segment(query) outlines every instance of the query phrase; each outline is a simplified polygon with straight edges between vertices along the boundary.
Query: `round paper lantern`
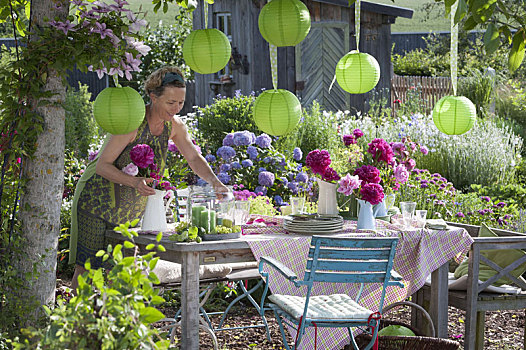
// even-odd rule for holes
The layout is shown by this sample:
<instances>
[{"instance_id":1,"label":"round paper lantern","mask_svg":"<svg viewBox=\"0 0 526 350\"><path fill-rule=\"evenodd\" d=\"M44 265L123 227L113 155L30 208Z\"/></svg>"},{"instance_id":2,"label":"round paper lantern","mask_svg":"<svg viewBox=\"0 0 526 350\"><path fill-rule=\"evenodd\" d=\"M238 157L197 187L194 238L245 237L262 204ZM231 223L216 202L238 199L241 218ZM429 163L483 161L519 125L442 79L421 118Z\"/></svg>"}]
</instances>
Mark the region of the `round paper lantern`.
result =
<instances>
[{"instance_id":1,"label":"round paper lantern","mask_svg":"<svg viewBox=\"0 0 526 350\"><path fill-rule=\"evenodd\" d=\"M266 90L255 99L253 110L254 120L259 129L268 134L276 136L284 135L293 130L298 123L301 115L301 105L296 96L287 90L280 89L274 90Z\"/></svg>"},{"instance_id":2,"label":"round paper lantern","mask_svg":"<svg viewBox=\"0 0 526 350\"><path fill-rule=\"evenodd\" d=\"M450 135L460 135L470 130L474 124L476 117L476 107L469 99L463 96L445 96L438 101L435 106L432 113L433 121L439 130L444 133Z\"/></svg>"},{"instance_id":3,"label":"round paper lantern","mask_svg":"<svg viewBox=\"0 0 526 350\"><path fill-rule=\"evenodd\" d=\"M301 42L307 35L310 30L311 24L309 11L305 4L298 0L273 0L265 5L260 12L258 20L258 24L260 32L264 39L271 44L278 47L289 46L294 46Z\"/></svg>"},{"instance_id":4,"label":"round paper lantern","mask_svg":"<svg viewBox=\"0 0 526 350\"><path fill-rule=\"evenodd\" d=\"M201 74L208 74L215 73L224 68L230 59L231 55L231 48L230 43L226 35L218 29L201 29L192 31L186 38L183 44L183 57L186 63L193 70Z\"/></svg>"},{"instance_id":5,"label":"round paper lantern","mask_svg":"<svg viewBox=\"0 0 526 350\"><path fill-rule=\"evenodd\" d=\"M140 93L129 87L108 87L99 93L94 101L93 110L93 114L96 121L102 129L111 134L126 134L138 128L144 119L145 113L145 105Z\"/></svg>"},{"instance_id":6,"label":"round paper lantern","mask_svg":"<svg viewBox=\"0 0 526 350\"><path fill-rule=\"evenodd\" d=\"M372 56L366 53L362 53L357 51L351 51L341 58L337 64L335 73L337 81L341 88L346 91L353 94L358 94L365 93L373 89L378 83L380 76L380 67L376 59Z\"/></svg>"}]
</instances>

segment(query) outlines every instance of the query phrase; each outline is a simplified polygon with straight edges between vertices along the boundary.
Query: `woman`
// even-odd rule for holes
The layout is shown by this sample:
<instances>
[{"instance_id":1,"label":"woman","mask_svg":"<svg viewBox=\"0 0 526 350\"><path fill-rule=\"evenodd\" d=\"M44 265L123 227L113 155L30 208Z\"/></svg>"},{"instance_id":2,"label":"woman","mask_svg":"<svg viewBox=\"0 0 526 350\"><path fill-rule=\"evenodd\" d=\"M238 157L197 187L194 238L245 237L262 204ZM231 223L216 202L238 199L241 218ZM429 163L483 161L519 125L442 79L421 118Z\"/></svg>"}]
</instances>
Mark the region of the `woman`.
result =
<instances>
[{"instance_id":1,"label":"woman","mask_svg":"<svg viewBox=\"0 0 526 350\"><path fill-rule=\"evenodd\" d=\"M151 101L147 106L144 120L138 129L126 134L108 136L96 159L88 165L77 186L72 208L72 219L70 245L70 263L75 263L76 267L72 282L72 290L76 290L78 276L84 272L84 264L88 258L93 268L103 266L100 258L94 257L98 250L106 250L105 231L127 221L142 217L146 204L147 197L156 193L150 185L154 179L128 175L121 170L131 162L130 152L135 145L147 144L154 150L154 162L159 168L159 174L163 174L167 157L168 141L172 140L195 173L210 184L218 194L230 191L217 178L206 161L195 148L184 124L176 115L182 109L185 100L186 86L181 71L175 67L166 67L153 72L145 82L145 90Z\"/></svg>"}]
</instances>

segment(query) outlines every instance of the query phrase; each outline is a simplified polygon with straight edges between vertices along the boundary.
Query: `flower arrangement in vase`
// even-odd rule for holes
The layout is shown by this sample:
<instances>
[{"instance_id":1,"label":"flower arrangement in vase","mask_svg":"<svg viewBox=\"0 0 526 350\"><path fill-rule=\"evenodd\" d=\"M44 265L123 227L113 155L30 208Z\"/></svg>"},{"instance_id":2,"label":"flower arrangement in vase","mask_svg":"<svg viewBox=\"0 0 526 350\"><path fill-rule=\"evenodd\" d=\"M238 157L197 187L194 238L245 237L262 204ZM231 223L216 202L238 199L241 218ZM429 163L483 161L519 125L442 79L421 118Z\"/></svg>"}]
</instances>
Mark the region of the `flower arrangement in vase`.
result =
<instances>
[{"instance_id":1,"label":"flower arrangement in vase","mask_svg":"<svg viewBox=\"0 0 526 350\"><path fill-rule=\"evenodd\" d=\"M336 183L340 178L337 172L330 166L331 162L330 153L326 150L321 150L317 149L308 153L306 157L306 164L314 174L318 183L319 188L318 201L318 214L323 215L336 215L339 213L336 194L337 185Z\"/></svg>"}]
</instances>

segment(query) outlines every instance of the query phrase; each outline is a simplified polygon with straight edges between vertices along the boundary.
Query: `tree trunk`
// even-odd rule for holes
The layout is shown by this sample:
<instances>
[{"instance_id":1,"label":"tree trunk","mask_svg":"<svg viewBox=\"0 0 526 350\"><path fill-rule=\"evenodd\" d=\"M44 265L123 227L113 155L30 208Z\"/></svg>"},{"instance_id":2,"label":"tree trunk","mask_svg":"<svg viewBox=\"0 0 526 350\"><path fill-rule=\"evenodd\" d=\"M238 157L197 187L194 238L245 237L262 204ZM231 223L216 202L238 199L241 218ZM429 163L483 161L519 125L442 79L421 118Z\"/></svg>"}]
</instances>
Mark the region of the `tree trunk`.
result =
<instances>
[{"instance_id":1,"label":"tree trunk","mask_svg":"<svg viewBox=\"0 0 526 350\"><path fill-rule=\"evenodd\" d=\"M28 180L21 197L19 212L23 245L21 256L16 259L21 273L32 272L34 266L37 273L37 278L27 282L26 298L34 298L42 304L53 304L55 299L58 236L60 232L60 217L64 179L65 125L65 111L60 105L65 97L65 87L56 70L46 69L47 73L47 78L44 90L56 93L51 99L52 104L36 108L37 113L43 116L44 126L42 133L38 136L36 151L31 159L26 160L24 165L24 177ZM69 2L48 0L32 1L31 7L32 31L38 34L38 29L46 25L44 18L65 20L68 12ZM30 41L39 41L38 36L34 35ZM35 310L35 318L41 313ZM55 5L63 3L61 8Z\"/></svg>"}]
</instances>

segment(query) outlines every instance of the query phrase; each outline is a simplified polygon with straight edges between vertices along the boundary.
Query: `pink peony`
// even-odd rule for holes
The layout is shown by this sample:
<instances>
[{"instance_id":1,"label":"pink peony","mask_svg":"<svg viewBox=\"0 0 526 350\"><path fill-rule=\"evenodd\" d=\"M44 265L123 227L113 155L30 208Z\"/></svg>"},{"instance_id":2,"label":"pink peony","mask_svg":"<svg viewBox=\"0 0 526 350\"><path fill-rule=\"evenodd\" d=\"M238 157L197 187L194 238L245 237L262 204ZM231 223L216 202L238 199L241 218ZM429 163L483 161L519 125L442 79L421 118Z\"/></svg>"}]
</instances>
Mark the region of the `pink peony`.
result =
<instances>
[{"instance_id":1,"label":"pink peony","mask_svg":"<svg viewBox=\"0 0 526 350\"><path fill-rule=\"evenodd\" d=\"M360 138L364 136L364 133L359 129L354 129L353 131L353 135L356 139Z\"/></svg>"},{"instance_id":2,"label":"pink peony","mask_svg":"<svg viewBox=\"0 0 526 350\"><path fill-rule=\"evenodd\" d=\"M122 169L123 172L127 174L132 176L136 176L137 175L139 170L137 166L135 164L131 163L130 163Z\"/></svg>"},{"instance_id":3,"label":"pink peony","mask_svg":"<svg viewBox=\"0 0 526 350\"><path fill-rule=\"evenodd\" d=\"M356 169L353 175L358 175L359 179L367 183L378 183L381 181L380 174L379 170L375 167L370 165L365 165L361 167Z\"/></svg>"},{"instance_id":4,"label":"pink peony","mask_svg":"<svg viewBox=\"0 0 526 350\"><path fill-rule=\"evenodd\" d=\"M410 171L414 169L416 165L416 164L415 160L410 158L410 159L407 160L404 164L407 169L408 170Z\"/></svg>"},{"instance_id":5,"label":"pink peony","mask_svg":"<svg viewBox=\"0 0 526 350\"><path fill-rule=\"evenodd\" d=\"M327 167L325 171L322 175L322 180L330 182L339 180L340 178L340 177L334 169L330 167Z\"/></svg>"},{"instance_id":6,"label":"pink peony","mask_svg":"<svg viewBox=\"0 0 526 350\"><path fill-rule=\"evenodd\" d=\"M403 164L399 164L394 170L394 175L397 181L403 184L404 183L408 180L409 176L409 173L405 166Z\"/></svg>"},{"instance_id":7,"label":"pink peony","mask_svg":"<svg viewBox=\"0 0 526 350\"><path fill-rule=\"evenodd\" d=\"M138 144L132 148L130 153L130 157L134 164L141 168L146 168L153 163L154 159L154 153L151 147L145 144Z\"/></svg>"},{"instance_id":8,"label":"pink peony","mask_svg":"<svg viewBox=\"0 0 526 350\"><path fill-rule=\"evenodd\" d=\"M361 199L370 203L373 205L379 204L384 199L384 195L382 186L376 183L367 183L362 186L362 187L360 191L360 195Z\"/></svg>"},{"instance_id":9,"label":"pink peony","mask_svg":"<svg viewBox=\"0 0 526 350\"><path fill-rule=\"evenodd\" d=\"M308 153L306 157L306 165L316 174L323 175L326 169L331 163L330 155L328 151L316 149Z\"/></svg>"},{"instance_id":10,"label":"pink peony","mask_svg":"<svg viewBox=\"0 0 526 350\"><path fill-rule=\"evenodd\" d=\"M368 144L369 146L367 152L372 154L374 161L378 162L382 161L390 165L393 161L393 151L390 145L383 139L376 138Z\"/></svg>"},{"instance_id":11,"label":"pink peony","mask_svg":"<svg viewBox=\"0 0 526 350\"><path fill-rule=\"evenodd\" d=\"M345 146L348 146L352 144L356 144L356 140L354 136L346 134L346 135L343 136L343 142Z\"/></svg>"},{"instance_id":12,"label":"pink peony","mask_svg":"<svg viewBox=\"0 0 526 350\"><path fill-rule=\"evenodd\" d=\"M340 179L339 183L338 181L339 186L337 190L338 192L342 193L347 196L351 195L353 192L353 190L358 189L360 186L362 181L360 180L358 176L352 176L348 173L347 175Z\"/></svg>"}]
</instances>

